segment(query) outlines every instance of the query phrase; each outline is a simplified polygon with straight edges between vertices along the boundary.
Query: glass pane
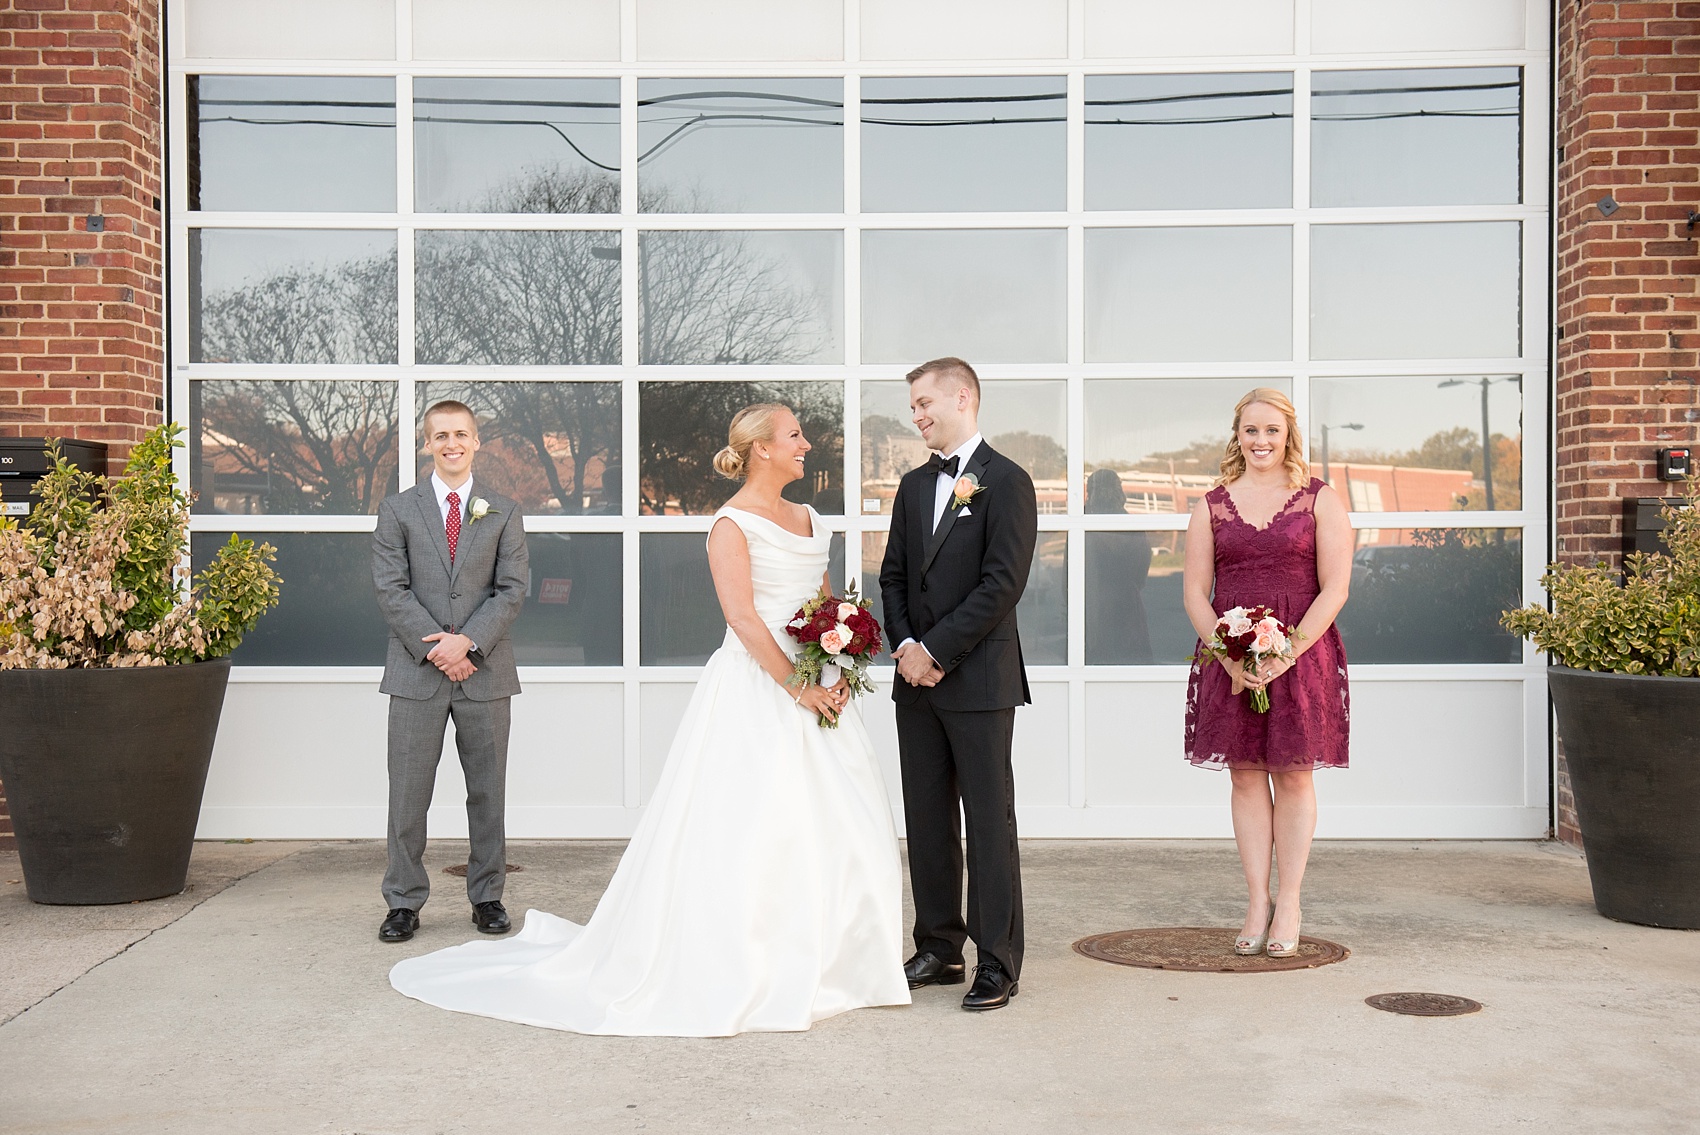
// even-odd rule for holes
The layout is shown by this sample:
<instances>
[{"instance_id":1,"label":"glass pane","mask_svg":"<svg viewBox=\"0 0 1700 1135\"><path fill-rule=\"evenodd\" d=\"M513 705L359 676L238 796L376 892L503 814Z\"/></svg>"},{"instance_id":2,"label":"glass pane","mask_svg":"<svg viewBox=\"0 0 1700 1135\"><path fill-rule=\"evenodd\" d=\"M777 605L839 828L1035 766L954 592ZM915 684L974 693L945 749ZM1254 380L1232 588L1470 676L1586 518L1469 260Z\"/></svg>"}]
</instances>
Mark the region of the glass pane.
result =
<instances>
[{"instance_id":1,"label":"glass pane","mask_svg":"<svg viewBox=\"0 0 1700 1135\"><path fill-rule=\"evenodd\" d=\"M398 490L397 387L393 382L208 380L190 384L190 461L195 513L266 514L375 514L380 499Z\"/></svg>"},{"instance_id":2,"label":"glass pane","mask_svg":"<svg viewBox=\"0 0 1700 1135\"><path fill-rule=\"evenodd\" d=\"M419 436L423 436L423 414L435 402L450 398L467 404L478 418L481 448L476 458L476 477L519 502L526 515L620 515L621 492L621 389L619 383L502 381L482 382L436 381L418 384L415 414ZM421 451L415 455L419 481L425 480L433 462Z\"/></svg>"},{"instance_id":3,"label":"glass pane","mask_svg":"<svg viewBox=\"0 0 1700 1135\"><path fill-rule=\"evenodd\" d=\"M189 235L190 361L212 363L395 363L397 359L397 272L396 235L393 231L321 230L195 229Z\"/></svg>"},{"instance_id":4,"label":"glass pane","mask_svg":"<svg viewBox=\"0 0 1700 1135\"><path fill-rule=\"evenodd\" d=\"M1464 377L1398 377L1312 380L1309 440L1313 473L1341 491L1353 511L1362 512L1521 508L1521 389L1519 376L1468 376ZM1490 468L1483 470L1483 449L1494 454Z\"/></svg>"},{"instance_id":5,"label":"glass pane","mask_svg":"<svg viewBox=\"0 0 1700 1135\"><path fill-rule=\"evenodd\" d=\"M1031 665L1064 665L1067 660L1067 534L1063 532L1040 532L1029 581L1017 608L1017 618L1024 663ZM889 538L886 532L863 533L862 572L861 592L873 600L872 611L884 628L883 600L879 586L879 574ZM889 654L881 653L880 662L889 662ZM898 645L887 638L886 647Z\"/></svg>"},{"instance_id":6,"label":"glass pane","mask_svg":"<svg viewBox=\"0 0 1700 1135\"><path fill-rule=\"evenodd\" d=\"M1292 358L1292 229L1285 227L1201 227L1197 228L1098 229L1085 232L1086 359L1090 361L1286 360Z\"/></svg>"},{"instance_id":7,"label":"glass pane","mask_svg":"<svg viewBox=\"0 0 1700 1135\"><path fill-rule=\"evenodd\" d=\"M390 632L375 598L371 569L371 535L367 533L310 533L268 532L241 534L277 548L274 566L280 577L279 605L264 615L231 657L235 665L270 666L383 666ZM191 534L191 561L196 572L210 562L229 537L229 532L196 532Z\"/></svg>"},{"instance_id":8,"label":"glass pane","mask_svg":"<svg viewBox=\"0 0 1700 1135\"><path fill-rule=\"evenodd\" d=\"M1269 385L1290 394L1289 380L1208 379L1158 380L1089 379L1085 383L1085 513L1186 514L1214 486L1232 427L1234 408L1239 398L1257 385ZM1116 480L1098 475L1103 470L1115 471Z\"/></svg>"},{"instance_id":9,"label":"glass pane","mask_svg":"<svg viewBox=\"0 0 1700 1135\"><path fill-rule=\"evenodd\" d=\"M834 363L843 361L843 234L836 231L754 232L648 232L640 234L641 363L650 364L767 364Z\"/></svg>"},{"instance_id":10,"label":"glass pane","mask_svg":"<svg viewBox=\"0 0 1700 1135\"><path fill-rule=\"evenodd\" d=\"M667 665L701 665L723 643L726 626L709 570L705 533L640 533L640 664L648 666Z\"/></svg>"},{"instance_id":11,"label":"glass pane","mask_svg":"<svg viewBox=\"0 0 1700 1135\"><path fill-rule=\"evenodd\" d=\"M1106 210L1289 207L1292 194L1292 74L1086 76L1085 207Z\"/></svg>"},{"instance_id":12,"label":"glass pane","mask_svg":"<svg viewBox=\"0 0 1700 1135\"><path fill-rule=\"evenodd\" d=\"M395 209L395 82L390 78L201 75L188 77L189 171L189 206L191 210L311 211L387 211Z\"/></svg>"},{"instance_id":13,"label":"glass pane","mask_svg":"<svg viewBox=\"0 0 1700 1135\"><path fill-rule=\"evenodd\" d=\"M620 0L481 0L472 6L461 0L412 0L411 15L414 59L594 61L617 61L620 56Z\"/></svg>"},{"instance_id":14,"label":"glass pane","mask_svg":"<svg viewBox=\"0 0 1700 1135\"><path fill-rule=\"evenodd\" d=\"M416 358L421 364L530 365L618 364L621 358L619 234L602 232L420 231L416 237Z\"/></svg>"},{"instance_id":15,"label":"glass pane","mask_svg":"<svg viewBox=\"0 0 1700 1135\"><path fill-rule=\"evenodd\" d=\"M273 0L188 0L181 6L187 52L190 57L313 59L394 59L396 43L395 0L291 0L286 5Z\"/></svg>"},{"instance_id":16,"label":"glass pane","mask_svg":"<svg viewBox=\"0 0 1700 1135\"><path fill-rule=\"evenodd\" d=\"M843 385L836 381L795 381L791 382L646 382L640 385L640 515L712 514L736 492L740 484L720 476L712 467L713 456L727 444L727 430L733 416L746 405L763 402L779 402L793 409L812 447L805 464L805 476L784 489L786 499L810 504L823 515L843 514Z\"/></svg>"},{"instance_id":17,"label":"glass pane","mask_svg":"<svg viewBox=\"0 0 1700 1135\"><path fill-rule=\"evenodd\" d=\"M1312 228L1311 354L1318 359L1516 357L1519 352L1520 225L1514 222L1369 225L1317 225Z\"/></svg>"},{"instance_id":18,"label":"glass pane","mask_svg":"<svg viewBox=\"0 0 1700 1135\"><path fill-rule=\"evenodd\" d=\"M1500 627L1501 612L1522 605L1520 581L1522 562L1521 531L1514 529L1358 529L1350 598L1337 619L1350 663L1507 663L1521 661L1520 640Z\"/></svg>"},{"instance_id":19,"label":"glass pane","mask_svg":"<svg viewBox=\"0 0 1700 1135\"><path fill-rule=\"evenodd\" d=\"M422 76L414 80L415 198L418 211L530 213L619 213L619 85L617 79L447 78Z\"/></svg>"},{"instance_id":20,"label":"glass pane","mask_svg":"<svg viewBox=\"0 0 1700 1135\"><path fill-rule=\"evenodd\" d=\"M1013 60L1066 58L1068 51L1069 0L928 0L920 5L907 0L859 0L860 47L862 60Z\"/></svg>"},{"instance_id":21,"label":"glass pane","mask_svg":"<svg viewBox=\"0 0 1700 1135\"><path fill-rule=\"evenodd\" d=\"M1179 532L1089 532L1085 534L1086 663L1092 665L1185 664L1197 645L1196 635L1184 611L1182 577L1186 534Z\"/></svg>"},{"instance_id":22,"label":"glass pane","mask_svg":"<svg viewBox=\"0 0 1700 1135\"><path fill-rule=\"evenodd\" d=\"M982 433L991 447L1023 467L1034 479L1040 513L1066 513L1067 477L1066 426L1066 382L1059 380L998 380L983 381L979 422ZM898 483L904 473L926 462L929 451L910 420L909 387L906 381L868 381L861 385L862 497L859 508L865 513L890 514Z\"/></svg>"},{"instance_id":23,"label":"glass pane","mask_svg":"<svg viewBox=\"0 0 1700 1135\"><path fill-rule=\"evenodd\" d=\"M636 0L638 58L642 60L689 60L784 61L839 60L843 58L844 17L842 0L812 0L801 4L791 0L716 0L711 4L698 0Z\"/></svg>"},{"instance_id":24,"label":"glass pane","mask_svg":"<svg viewBox=\"0 0 1700 1135\"><path fill-rule=\"evenodd\" d=\"M843 209L843 112L841 79L640 79L639 84L639 129L640 211L656 213L735 212L837 212Z\"/></svg>"},{"instance_id":25,"label":"glass pane","mask_svg":"<svg viewBox=\"0 0 1700 1135\"><path fill-rule=\"evenodd\" d=\"M1066 234L1060 230L980 230L863 232L863 361L911 365L945 355L963 357L972 362L1061 362L1065 360Z\"/></svg>"},{"instance_id":26,"label":"glass pane","mask_svg":"<svg viewBox=\"0 0 1700 1135\"><path fill-rule=\"evenodd\" d=\"M864 78L861 89L862 139L862 206L868 212L1061 210L1066 205L1066 80L1059 76L1003 76L999 77L940 77Z\"/></svg>"},{"instance_id":27,"label":"glass pane","mask_svg":"<svg viewBox=\"0 0 1700 1135\"><path fill-rule=\"evenodd\" d=\"M617 533L531 533L527 535L530 578L525 604L511 631L517 662L522 665L573 666L614 666L622 663L622 536Z\"/></svg>"},{"instance_id":28,"label":"glass pane","mask_svg":"<svg viewBox=\"0 0 1700 1135\"><path fill-rule=\"evenodd\" d=\"M1520 200L1521 75L1515 67L1312 73L1312 204L1319 206L1365 206L1514 203Z\"/></svg>"}]
</instances>

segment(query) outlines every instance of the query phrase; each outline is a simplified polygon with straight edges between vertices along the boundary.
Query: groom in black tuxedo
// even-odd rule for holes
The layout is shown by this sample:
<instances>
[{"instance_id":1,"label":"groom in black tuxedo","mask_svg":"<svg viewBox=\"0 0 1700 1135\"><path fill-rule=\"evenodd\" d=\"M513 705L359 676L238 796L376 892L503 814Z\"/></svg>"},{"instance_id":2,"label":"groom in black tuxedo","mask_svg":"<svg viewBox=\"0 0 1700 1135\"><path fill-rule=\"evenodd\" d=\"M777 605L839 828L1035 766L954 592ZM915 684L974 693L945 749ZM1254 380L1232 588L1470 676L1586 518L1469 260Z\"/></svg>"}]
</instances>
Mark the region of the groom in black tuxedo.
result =
<instances>
[{"instance_id":1,"label":"groom in black tuxedo","mask_svg":"<svg viewBox=\"0 0 1700 1135\"><path fill-rule=\"evenodd\" d=\"M913 422L935 454L928 464L906 473L898 487L880 579L888 641L896 643L898 678L894 686L911 878L916 911L915 954L904 966L910 988L965 981L963 943L971 936L979 953L975 979L962 1004L968 1010L1000 1009L1016 994L1024 944L1011 751L1016 706L1030 703L1017 629L1016 606L1025 588L1035 550L1037 506L1033 484L1026 471L988 446L977 429L980 384L972 367L958 358L940 358L908 373ZM961 916L963 871L960 814L967 815L968 920Z\"/></svg>"}]
</instances>

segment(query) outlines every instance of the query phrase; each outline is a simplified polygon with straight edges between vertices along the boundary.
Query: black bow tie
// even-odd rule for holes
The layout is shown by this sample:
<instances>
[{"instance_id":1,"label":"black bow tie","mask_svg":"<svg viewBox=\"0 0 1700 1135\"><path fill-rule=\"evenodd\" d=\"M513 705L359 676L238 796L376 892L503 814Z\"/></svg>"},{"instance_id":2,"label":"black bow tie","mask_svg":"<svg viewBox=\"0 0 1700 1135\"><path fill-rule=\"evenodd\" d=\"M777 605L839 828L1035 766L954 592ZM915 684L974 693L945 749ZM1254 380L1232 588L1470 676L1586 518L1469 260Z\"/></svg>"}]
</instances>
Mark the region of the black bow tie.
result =
<instances>
[{"instance_id":1,"label":"black bow tie","mask_svg":"<svg viewBox=\"0 0 1700 1135\"><path fill-rule=\"evenodd\" d=\"M960 465L960 456L953 456L947 459L939 454L935 453L929 457L928 468L936 474L941 473L948 476L955 477Z\"/></svg>"}]
</instances>

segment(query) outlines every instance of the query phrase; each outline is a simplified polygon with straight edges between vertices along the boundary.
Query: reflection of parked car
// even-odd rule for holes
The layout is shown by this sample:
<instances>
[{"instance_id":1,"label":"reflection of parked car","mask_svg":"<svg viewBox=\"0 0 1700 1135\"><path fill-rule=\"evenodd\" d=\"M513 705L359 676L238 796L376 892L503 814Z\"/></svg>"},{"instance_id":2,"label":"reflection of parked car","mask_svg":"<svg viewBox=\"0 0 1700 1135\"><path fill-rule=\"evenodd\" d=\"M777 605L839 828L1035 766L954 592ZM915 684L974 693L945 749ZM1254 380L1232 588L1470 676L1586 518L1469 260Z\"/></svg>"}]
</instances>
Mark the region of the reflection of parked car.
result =
<instances>
[{"instance_id":1,"label":"reflection of parked car","mask_svg":"<svg viewBox=\"0 0 1700 1135\"><path fill-rule=\"evenodd\" d=\"M1389 577L1408 570L1431 549L1410 545L1371 545L1358 549L1353 556L1352 584L1356 584L1372 576Z\"/></svg>"}]
</instances>

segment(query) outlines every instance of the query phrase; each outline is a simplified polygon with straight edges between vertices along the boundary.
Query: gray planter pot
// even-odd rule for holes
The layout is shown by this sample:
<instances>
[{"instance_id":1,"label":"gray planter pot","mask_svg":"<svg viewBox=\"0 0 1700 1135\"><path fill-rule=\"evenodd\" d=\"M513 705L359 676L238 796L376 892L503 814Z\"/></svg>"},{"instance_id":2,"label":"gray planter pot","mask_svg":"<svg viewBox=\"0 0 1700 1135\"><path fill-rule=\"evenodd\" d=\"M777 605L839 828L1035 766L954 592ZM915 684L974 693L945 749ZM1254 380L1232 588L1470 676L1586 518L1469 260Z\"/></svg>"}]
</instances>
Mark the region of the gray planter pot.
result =
<instances>
[{"instance_id":1,"label":"gray planter pot","mask_svg":"<svg viewBox=\"0 0 1700 1135\"><path fill-rule=\"evenodd\" d=\"M1570 777L1597 909L1610 918L1660 927L1700 929L1700 678L1655 677L1593 672L1555 666L1549 670L1550 687Z\"/></svg>"},{"instance_id":2,"label":"gray planter pot","mask_svg":"<svg viewBox=\"0 0 1700 1135\"><path fill-rule=\"evenodd\" d=\"M0 779L5 787L27 890L34 902L56 904L110 904L164 897L184 890L192 844L230 668L228 658L189 665L145 668L0 671L0 698L5 725L0 731Z\"/></svg>"}]
</instances>

